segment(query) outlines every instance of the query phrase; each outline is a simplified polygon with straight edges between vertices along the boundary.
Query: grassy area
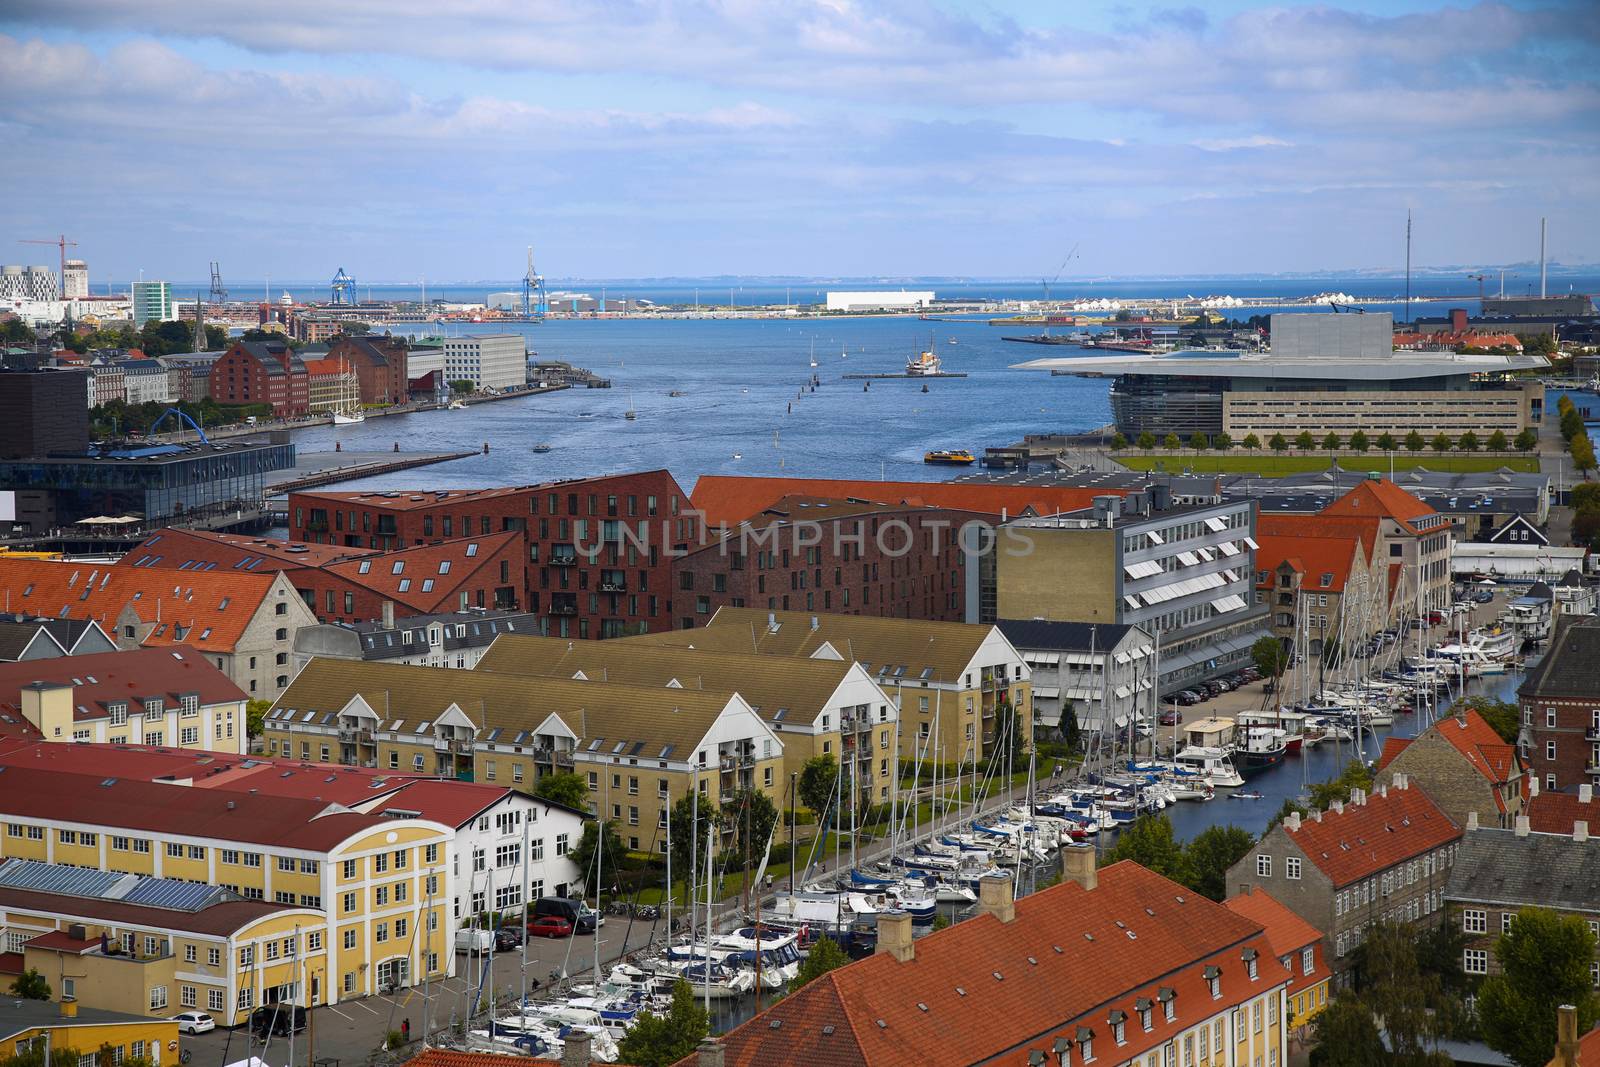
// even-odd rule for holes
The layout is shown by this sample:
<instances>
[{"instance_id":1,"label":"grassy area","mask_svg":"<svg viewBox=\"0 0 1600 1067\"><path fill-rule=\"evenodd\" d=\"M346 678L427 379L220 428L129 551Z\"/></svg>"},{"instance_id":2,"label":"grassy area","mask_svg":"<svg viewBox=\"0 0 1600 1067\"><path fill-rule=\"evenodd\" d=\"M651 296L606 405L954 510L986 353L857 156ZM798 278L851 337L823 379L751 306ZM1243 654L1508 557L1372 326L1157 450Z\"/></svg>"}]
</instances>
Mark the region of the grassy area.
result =
<instances>
[{"instance_id":1,"label":"grassy area","mask_svg":"<svg viewBox=\"0 0 1600 1067\"><path fill-rule=\"evenodd\" d=\"M1327 470L1331 461L1328 453L1217 452L1151 452L1125 451L1111 453L1114 460L1129 469L1144 471L1160 469L1172 474L1191 469L1195 473L1252 473L1270 477ZM1538 473L1538 457L1529 454L1439 453L1430 450L1421 452L1397 452L1393 454L1393 468L1397 473L1421 466L1431 471L1455 473L1479 473L1497 470L1503 466L1517 472ZM1390 468L1390 454L1376 452L1340 452L1336 458L1346 471L1375 470L1386 474Z\"/></svg>"}]
</instances>

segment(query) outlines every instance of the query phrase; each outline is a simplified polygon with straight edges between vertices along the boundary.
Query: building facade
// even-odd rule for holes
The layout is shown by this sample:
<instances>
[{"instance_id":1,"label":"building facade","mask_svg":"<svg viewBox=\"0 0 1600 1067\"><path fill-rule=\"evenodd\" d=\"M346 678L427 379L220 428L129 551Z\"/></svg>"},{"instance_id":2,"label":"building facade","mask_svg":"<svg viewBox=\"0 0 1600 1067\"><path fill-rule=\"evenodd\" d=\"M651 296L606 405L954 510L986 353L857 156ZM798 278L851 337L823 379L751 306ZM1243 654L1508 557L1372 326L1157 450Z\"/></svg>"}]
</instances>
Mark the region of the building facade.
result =
<instances>
[{"instance_id":1,"label":"building facade","mask_svg":"<svg viewBox=\"0 0 1600 1067\"><path fill-rule=\"evenodd\" d=\"M476 391L500 390L524 387L527 379L525 338L519 334L485 334L445 338L444 346L445 374L447 381L470 381Z\"/></svg>"},{"instance_id":2,"label":"building facade","mask_svg":"<svg viewBox=\"0 0 1600 1067\"><path fill-rule=\"evenodd\" d=\"M1262 889L1257 888L1223 900L1223 907L1262 924L1275 955L1290 977L1286 995L1286 1019L1290 1038L1303 1044L1309 1041L1311 1024L1325 1007L1331 994L1331 975L1323 950L1321 933Z\"/></svg>"},{"instance_id":3,"label":"building facade","mask_svg":"<svg viewBox=\"0 0 1600 1067\"><path fill-rule=\"evenodd\" d=\"M363 404L379 406L406 403L409 399L408 345L405 338L383 335L369 335L357 337L342 335L333 340L326 358L346 363L357 376L360 400Z\"/></svg>"},{"instance_id":4,"label":"building facade","mask_svg":"<svg viewBox=\"0 0 1600 1067\"><path fill-rule=\"evenodd\" d=\"M1262 518L1256 565L1255 603L1268 605L1272 631L1288 649L1300 648L1312 655L1320 655L1325 644L1354 649L1389 624L1386 559L1379 555L1375 537L1349 536L1315 536L1316 522L1296 522L1297 516L1277 515Z\"/></svg>"},{"instance_id":5,"label":"building facade","mask_svg":"<svg viewBox=\"0 0 1600 1067\"><path fill-rule=\"evenodd\" d=\"M286 342L272 341L235 341L212 365L209 375L209 396L220 404L270 404L275 417L283 418L304 415L309 412L309 378L303 361Z\"/></svg>"},{"instance_id":6,"label":"building facade","mask_svg":"<svg viewBox=\"0 0 1600 1067\"><path fill-rule=\"evenodd\" d=\"M1543 793L1569 792L1600 782L1600 618L1565 616L1556 619L1556 628L1545 656L1529 671L1517 694L1522 723L1518 745L1530 775L1540 780Z\"/></svg>"},{"instance_id":7,"label":"building facade","mask_svg":"<svg viewBox=\"0 0 1600 1067\"><path fill-rule=\"evenodd\" d=\"M148 403L169 403L175 399L171 389L170 376L166 367L155 359L131 359L119 361L117 365L122 370L125 399L129 405Z\"/></svg>"},{"instance_id":8,"label":"building facade","mask_svg":"<svg viewBox=\"0 0 1600 1067\"><path fill-rule=\"evenodd\" d=\"M1413 739L1386 738L1375 781L1384 785L1400 775L1426 788L1429 795L1453 822L1465 826L1471 816L1482 825L1512 827L1522 813L1525 782L1520 760L1514 746L1504 741L1475 710L1459 706L1455 714L1442 717Z\"/></svg>"},{"instance_id":9,"label":"building facade","mask_svg":"<svg viewBox=\"0 0 1600 1067\"><path fill-rule=\"evenodd\" d=\"M85 372L57 370L23 371L0 370L0 459L25 459L57 453L80 455L87 451L89 438L87 410L83 398L92 381ZM14 487L0 484L0 490Z\"/></svg>"},{"instance_id":10,"label":"building facade","mask_svg":"<svg viewBox=\"0 0 1600 1067\"><path fill-rule=\"evenodd\" d=\"M136 329L148 321L168 321L175 318L171 285L164 281L138 281L133 283L131 292L132 320Z\"/></svg>"},{"instance_id":11,"label":"building facade","mask_svg":"<svg viewBox=\"0 0 1600 1067\"><path fill-rule=\"evenodd\" d=\"M469 610L395 618L392 601L378 620L353 624L326 624L304 627L296 631L293 660L296 673L313 657L398 663L407 665L473 669L498 637L504 634L532 634L538 631L538 617L515 611Z\"/></svg>"},{"instance_id":12,"label":"building facade","mask_svg":"<svg viewBox=\"0 0 1600 1067\"><path fill-rule=\"evenodd\" d=\"M1052 622L1036 620L1000 620L996 625L1029 666L1034 735L1042 740L1064 723L1063 712L1070 706L1078 726L1085 734L1110 733L1126 729L1135 718L1153 722L1156 704L1154 676L1157 650L1149 633L1130 625Z\"/></svg>"}]
</instances>

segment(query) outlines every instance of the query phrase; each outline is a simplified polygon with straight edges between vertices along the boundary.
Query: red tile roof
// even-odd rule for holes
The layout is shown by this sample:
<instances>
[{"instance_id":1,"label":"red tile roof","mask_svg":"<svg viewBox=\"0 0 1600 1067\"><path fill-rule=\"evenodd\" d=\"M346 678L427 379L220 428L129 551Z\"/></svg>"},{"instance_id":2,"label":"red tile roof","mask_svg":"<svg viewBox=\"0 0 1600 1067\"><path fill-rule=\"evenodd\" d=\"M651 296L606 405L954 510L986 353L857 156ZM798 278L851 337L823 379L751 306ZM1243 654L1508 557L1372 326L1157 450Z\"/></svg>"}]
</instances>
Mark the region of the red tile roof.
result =
<instances>
[{"instance_id":1,"label":"red tile roof","mask_svg":"<svg viewBox=\"0 0 1600 1067\"><path fill-rule=\"evenodd\" d=\"M80 955L99 949L99 938L93 940L74 938L64 931L53 931L33 938L25 942L25 948L47 950Z\"/></svg>"},{"instance_id":2,"label":"red tile roof","mask_svg":"<svg viewBox=\"0 0 1600 1067\"><path fill-rule=\"evenodd\" d=\"M1290 971L1289 996L1293 995L1331 976L1324 966L1322 935L1318 930L1263 889L1247 887L1246 891L1222 902L1229 910L1259 923L1263 926L1274 955L1281 960L1288 958ZM1309 974L1304 970L1302 954L1307 947L1313 951L1312 968Z\"/></svg>"},{"instance_id":3,"label":"red tile roof","mask_svg":"<svg viewBox=\"0 0 1600 1067\"><path fill-rule=\"evenodd\" d=\"M74 718L80 721L104 718L109 714L108 705L114 702L128 703L130 711L138 712L147 698L160 698L167 707L175 707L183 694L196 694L201 706L245 702L249 697L225 674L191 648L141 648L139 649L0 664L0 709L19 713L21 688L39 682L73 686Z\"/></svg>"},{"instance_id":4,"label":"red tile roof","mask_svg":"<svg viewBox=\"0 0 1600 1067\"><path fill-rule=\"evenodd\" d=\"M1389 787L1383 792L1375 791L1362 803L1345 802L1342 812L1332 809L1302 821L1298 831L1284 826L1285 833L1338 888L1460 838L1462 830L1444 814L1419 786L1411 782L1406 788Z\"/></svg>"},{"instance_id":5,"label":"red tile roof","mask_svg":"<svg viewBox=\"0 0 1600 1067\"><path fill-rule=\"evenodd\" d=\"M1430 729L1455 747L1482 776L1492 784L1505 784L1519 775L1520 769L1514 747L1508 743L1474 710L1466 709L1463 714L1440 719Z\"/></svg>"},{"instance_id":6,"label":"red tile roof","mask_svg":"<svg viewBox=\"0 0 1600 1067\"><path fill-rule=\"evenodd\" d=\"M290 541L278 538L192 530L168 529L144 543L119 561L119 566L129 566L148 555L155 561L145 566L188 570L190 564L201 564L208 570L237 569L259 573L267 561L277 563L266 570L281 570L299 567L314 567L337 561L375 554L373 549Z\"/></svg>"},{"instance_id":7,"label":"red tile roof","mask_svg":"<svg viewBox=\"0 0 1600 1067\"><path fill-rule=\"evenodd\" d=\"M1127 494L1126 488L1087 488L1045 485L1019 485L979 482L908 482L704 475L697 482L690 499L695 509L703 513L706 523L735 525L771 506L786 496L807 496L839 501L855 500L881 503L950 508L997 516L1003 512L1010 518L1026 512L1042 515L1079 510L1091 506L1095 496Z\"/></svg>"},{"instance_id":8,"label":"red tile roof","mask_svg":"<svg viewBox=\"0 0 1600 1067\"><path fill-rule=\"evenodd\" d=\"M1384 739L1382 751L1378 763L1378 770L1386 769L1393 760L1411 744L1413 739L1389 736Z\"/></svg>"},{"instance_id":9,"label":"red tile roof","mask_svg":"<svg viewBox=\"0 0 1600 1067\"><path fill-rule=\"evenodd\" d=\"M335 376L348 373L348 368L342 360L328 358L304 360L304 365L308 375L317 376Z\"/></svg>"},{"instance_id":10,"label":"red tile roof","mask_svg":"<svg viewBox=\"0 0 1600 1067\"><path fill-rule=\"evenodd\" d=\"M1296 538L1305 537L1338 538L1358 538L1361 542L1369 563L1381 533L1381 520L1376 516L1330 516L1325 513L1307 515L1276 513L1263 510L1259 515L1256 535L1258 540L1264 536Z\"/></svg>"},{"instance_id":11,"label":"red tile roof","mask_svg":"<svg viewBox=\"0 0 1600 1067\"><path fill-rule=\"evenodd\" d=\"M1578 1067L1600 1067L1600 1028L1595 1028L1579 1038L1576 1063Z\"/></svg>"},{"instance_id":12,"label":"red tile roof","mask_svg":"<svg viewBox=\"0 0 1600 1067\"><path fill-rule=\"evenodd\" d=\"M456 610L459 589L510 544L521 545L522 534L518 531L506 531L401 549L362 559L329 564L322 569L422 614ZM423 585L430 580L433 585L424 592ZM401 582L406 582L407 588L401 591Z\"/></svg>"},{"instance_id":13,"label":"red tile roof","mask_svg":"<svg viewBox=\"0 0 1600 1067\"><path fill-rule=\"evenodd\" d=\"M1276 584L1276 572L1281 564L1288 563L1293 571L1301 575L1301 589L1308 592L1342 592L1361 549L1360 538L1354 537L1284 536L1259 534L1256 539L1259 545L1256 557L1256 572L1268 571L1268 581L1257 583L1258 588L1269 589ZM1324 584L1323 575L1330 577Z\"/></svg>"},{"instance_id":14,"label":"red tile roof","mask_svg":"<svg viewBox=\"0 0 1600 1067\"><path fill-rule=\"evenodd\" d=\"M373 813L396 812L417 812L416 817L436 821L458 829L512 793L508 787L454 780L424 779L408 783L370 808Z\"/></svg>"},{"instance_id":15,"label":"red tile roof","mask_svg":"<svg viewBox=\"0 0 1600 1067\"><path fill-rule=\"evenodd\" d=\"M1527 797L1523 813L1530 819L1530 828L1535 832L1571 835L1575 822L1582 821L1587 824L1591 836L1600 836L1600 802L1592 797L1585 803L1577 793L1542 792Z\"/></svg>"},{"instance_id":16,"label":"red tile roof","mask_svg":"<svg viewBox=\"0 0 1600 1067\"><path fill-rule=\"evenodd\" d=\"M729 1033L724 1040L728 1067L762 1067L858 1064L1026 1063L1030 1049L1049 1054L1056 1036L1073 1037L1080 1025L1093 1029L1106 1062L1122 1062L1163 1045L1183 1030L1288 980L1260 925L1127 860L1099 871L1096 890L1068 881L1018 901L1012 923L984 914L914 941L915 958L902 963L883 953L831 971ZM1157 1003L1150 1033L1138 1023L1136 999L1156 1000L1163 987L1175 993L1176 1020L1168 1023ZM1126 1044L1112 1044L1109 1016L1115 1010L1127 1015ZM1203 973L1208 965L1220 968L1221 999L1212 1000ZM1243 955L1255 951L1259 977L1248 979Z\"/></svg>"},{"instance_id":17,"label":"red tile roof","mask_svg":"<svg viewBox=\"0 0 1600 1067\"><path fill-rule=\"evenodd\" d=\"M1391 481L1381 479L1363 481L1323 509L1319 514L1330 517L1377 515L1393 519L1412 534L1420 531L1413 525L1415 520L1437 514L1429 505Z\"/></svg>"}]
</instances>

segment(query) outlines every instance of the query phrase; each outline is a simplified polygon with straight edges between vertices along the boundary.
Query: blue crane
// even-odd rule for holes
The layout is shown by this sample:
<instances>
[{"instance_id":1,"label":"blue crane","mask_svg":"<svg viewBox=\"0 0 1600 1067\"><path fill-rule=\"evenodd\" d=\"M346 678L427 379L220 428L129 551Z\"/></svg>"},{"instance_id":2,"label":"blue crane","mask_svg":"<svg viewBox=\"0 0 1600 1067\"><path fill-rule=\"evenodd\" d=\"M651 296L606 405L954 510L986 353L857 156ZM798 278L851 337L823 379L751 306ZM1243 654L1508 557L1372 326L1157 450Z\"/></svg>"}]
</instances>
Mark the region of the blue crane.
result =
<instances>
[{"instance_id":1,"label":"blue crane","mask_svg":"<svg viewBox=\"0 0 1600 1067\"><path fill-rule=\"evenodd\" d=\"M548 299L543 277L535 272L532 248L528 246L527 270L523 280L522 305L522 313L525 318L544 317L548 315Z\"/></svg>"},{"instance_id":2,"label":"blue crane","mask_svg":"<svg viewBox=\"0 0 1600 1067\"><path fill-rule=\"evenodd\" d=\"M345 272L344 268L340 267L330 283L332 304L350 306L356 304L356 280Z\"/></svg>"}]
</instances>

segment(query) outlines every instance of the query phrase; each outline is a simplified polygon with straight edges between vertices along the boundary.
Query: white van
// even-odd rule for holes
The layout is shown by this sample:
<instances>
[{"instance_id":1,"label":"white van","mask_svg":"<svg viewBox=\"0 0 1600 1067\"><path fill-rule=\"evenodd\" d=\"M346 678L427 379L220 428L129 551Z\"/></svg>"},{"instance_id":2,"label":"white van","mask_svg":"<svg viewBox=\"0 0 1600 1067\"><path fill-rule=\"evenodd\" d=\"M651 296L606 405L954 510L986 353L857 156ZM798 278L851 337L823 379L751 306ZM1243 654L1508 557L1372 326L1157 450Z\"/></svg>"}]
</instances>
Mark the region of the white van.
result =
<instances>
[{"instance_id":1,"label":"white van","mask_svg":"<svg viewBox=\"0 0 1600 1067\"><path fill-rule=\"evenodd\" d=\"M460 952L485 954L489 952L493 945L493 934L490 930L471 928L465 928L457 931L455 935L455 951Z\"/></svg>"}]
</instances>

